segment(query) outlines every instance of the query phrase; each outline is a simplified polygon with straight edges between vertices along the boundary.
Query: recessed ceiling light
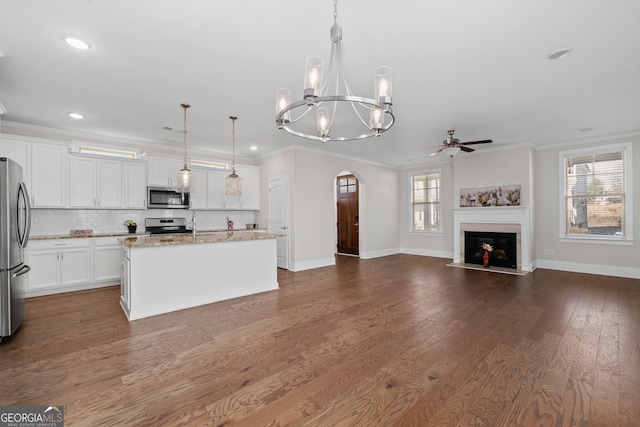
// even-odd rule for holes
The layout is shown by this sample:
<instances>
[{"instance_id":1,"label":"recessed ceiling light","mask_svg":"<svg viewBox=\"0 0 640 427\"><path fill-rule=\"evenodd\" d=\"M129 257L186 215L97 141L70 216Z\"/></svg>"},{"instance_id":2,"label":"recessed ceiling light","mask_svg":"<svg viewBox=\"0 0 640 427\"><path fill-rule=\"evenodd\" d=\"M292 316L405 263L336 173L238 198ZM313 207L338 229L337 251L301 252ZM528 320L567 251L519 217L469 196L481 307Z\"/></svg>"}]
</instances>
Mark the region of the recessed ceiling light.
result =
<instances>
[{"instance_id":1,"label":"recessed ceiling light","mask_svg":"<svg viewBox=\"0 0 640 427\"><path fill-rule=\"evenodd\" d=\"M69 45L75 48L82 50L86 50L90 48L91 46L89 43L76 37L70 36L64 36L64 41Z\"/></svg>"},{"instance_id":2,"label":"recessed ceiling light","mask_svg":"<svg viewBox=\"0 0 640 427\"><path fill-rule=\"evenodd\" d=\"M255 145L253 145L249 147L250 149L250 150L254 151L258 150L259 147Z\"/></svg>"},{"instance_id":3,"label":"recessed ceiling light","mask_svg":"<svg viewBox=\"0 0 640 427\"><path fill-rule=\"evenodd\" d=\"M566 48L560 48L550 52L547 56L548 59L554 60L563 58L567 56L571 53L573 49L565 47Z\"/></svg>"},{"instance_id":4,"label":"recessed ceiling light","mask_svg":"<svg viewBox=\"0 0 640 427\"><path fill-rule=\"evenodd\" d=\"M82 119L85 117L82 114L73 112L69 112L68 115L70 117L74 119Z\"/></svg>"}]
</instances>

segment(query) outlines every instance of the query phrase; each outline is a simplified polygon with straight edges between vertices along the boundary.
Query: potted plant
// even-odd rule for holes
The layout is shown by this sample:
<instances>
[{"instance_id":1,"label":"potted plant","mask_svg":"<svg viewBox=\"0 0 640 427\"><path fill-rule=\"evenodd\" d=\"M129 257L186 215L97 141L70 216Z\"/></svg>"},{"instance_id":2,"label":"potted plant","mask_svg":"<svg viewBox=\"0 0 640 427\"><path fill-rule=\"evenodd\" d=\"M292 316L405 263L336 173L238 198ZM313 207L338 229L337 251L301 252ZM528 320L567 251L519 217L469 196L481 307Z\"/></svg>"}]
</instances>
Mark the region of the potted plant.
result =
<instances>
[{"instance_id":1,"label":"potted plant","mask_svg":"<svg viewBox=\"0 0 640 427\"><path fill-rule=\"evenodd\" d=\"M127 226L128 230L129 233L133 234L135 233L137 228L137 224L132 220L126 220L124 224Z\"/></svg>"}]
</instances>

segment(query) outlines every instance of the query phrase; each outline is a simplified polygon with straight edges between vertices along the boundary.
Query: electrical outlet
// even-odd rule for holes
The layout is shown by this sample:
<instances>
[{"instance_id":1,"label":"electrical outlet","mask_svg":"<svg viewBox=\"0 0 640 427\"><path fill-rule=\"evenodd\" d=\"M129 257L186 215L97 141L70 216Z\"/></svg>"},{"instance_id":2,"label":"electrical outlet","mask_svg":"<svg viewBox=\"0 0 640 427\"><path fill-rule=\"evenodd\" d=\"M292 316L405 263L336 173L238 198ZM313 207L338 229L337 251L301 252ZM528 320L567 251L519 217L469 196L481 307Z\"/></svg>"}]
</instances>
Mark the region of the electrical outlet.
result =
<instances>
[{"instance_id":1,"label":"electrical outlet","mask_svg":"<svg viewBox=\"0 0 640 427\"><path fill-rule=\"evenodd\" d=\"M549 252L549 256L554 256L554 249L549 249L548 252Z\"/></svg>"}]
</instances>

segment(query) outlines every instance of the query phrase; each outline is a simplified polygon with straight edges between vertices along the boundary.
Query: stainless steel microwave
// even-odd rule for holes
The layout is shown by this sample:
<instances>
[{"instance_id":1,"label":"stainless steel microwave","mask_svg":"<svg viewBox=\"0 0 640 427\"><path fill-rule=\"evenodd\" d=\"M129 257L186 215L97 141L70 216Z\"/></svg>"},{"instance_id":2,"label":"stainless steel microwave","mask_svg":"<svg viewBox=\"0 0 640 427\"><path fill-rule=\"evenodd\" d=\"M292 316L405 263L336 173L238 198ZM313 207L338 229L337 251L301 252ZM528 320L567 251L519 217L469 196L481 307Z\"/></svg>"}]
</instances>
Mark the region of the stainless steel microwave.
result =
<instances>
[{"instance_id":1,"label":"stainless steel microwave","mask_svg":"<svg viewBox=\"0 0 640 427\"><path fill-rule=\"evenodd\" d=\"M152 209L190 209L190 194L178 192L174 187L165 187L147 186L147 208Z\"/></svg>"}]
</instances>

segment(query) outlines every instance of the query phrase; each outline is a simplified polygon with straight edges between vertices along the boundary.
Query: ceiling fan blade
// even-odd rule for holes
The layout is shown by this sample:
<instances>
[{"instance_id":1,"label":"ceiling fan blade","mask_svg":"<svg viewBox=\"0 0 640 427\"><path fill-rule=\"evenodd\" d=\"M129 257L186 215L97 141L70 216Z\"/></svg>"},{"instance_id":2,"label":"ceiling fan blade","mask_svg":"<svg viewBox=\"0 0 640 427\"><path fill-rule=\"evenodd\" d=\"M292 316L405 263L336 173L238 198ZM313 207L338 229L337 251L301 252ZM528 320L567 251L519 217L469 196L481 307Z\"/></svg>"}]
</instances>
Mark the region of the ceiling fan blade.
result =
<instances>
[{"instance_id":1,"label":"ceiling fan blade","mask_svg":"<svg viewBox=\"0 0 640 427\"><path fill-rule=\"evenodd\" d=\"M465 152L471 152L475 151L474 149L463 146L460 146L460 149Z\"/></svg>"},{"instance_id":2,"label":"ceiling fan blade","mask_svg":"<svg viewBox=\"0 0 640 427\"><path fill-rule=\"evenodd\" d=\"M470 145L479 144L492 143L492 140L479 140L477 141L473 141L460 143L460 145Z\"/></svg>"},{"instance_id":3,"label":"ceiling fan blade","mask_svg":"<svg viewBox=\"0 0 640 427\"><path fill-rule=\"evenodd\" d=\"M445 147L443 147L438 150L430 154L429 155L429 156L433 156L443 151Z\"/></svg>"}]
</instances>

